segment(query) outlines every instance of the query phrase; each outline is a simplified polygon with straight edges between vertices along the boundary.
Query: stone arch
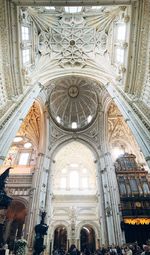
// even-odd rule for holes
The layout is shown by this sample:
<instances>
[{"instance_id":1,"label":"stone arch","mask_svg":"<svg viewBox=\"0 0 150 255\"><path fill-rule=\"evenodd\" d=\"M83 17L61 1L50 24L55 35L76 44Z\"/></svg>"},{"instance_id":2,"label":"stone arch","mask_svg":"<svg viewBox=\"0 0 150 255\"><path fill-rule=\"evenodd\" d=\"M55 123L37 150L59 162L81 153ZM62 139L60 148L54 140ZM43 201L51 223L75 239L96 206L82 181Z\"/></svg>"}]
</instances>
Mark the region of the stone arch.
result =
<instances>
[{"instance_id":1,"label":"stone arch","mask_svg":"<svg viewBox=\"0 0 150 255\"><path fill-rule=\"evenodd\" d=\"M77 237L80 243L80 249L83 253L84 249L88 249L92 252L93 252L97 249L96 248L99 244L100 237L100 233L98 236L98 231L99 233L98 227L96 223L91 221L83 221L85 222L81 222L77 227L78 227L77 232ZM84 233L84 237L83 235ZM86 237L86 241L85 239ZM98 241L98 245L97 244Z\"/></svg>"},{"instance_id":2,"label":"stone arch","mask_svg":"<svg viewBox=\"0 0 150 255\"><path fill-rule=\"evenodd\" d=\"M13 201L17 201L23 204L26 208L27 210L29 205L28 199L27 201L25 198L17 196L11 198L13 198Z\"/></svg>"},{"instance_id":3,"label":"stone arch","mask_svg":"<svg viewBox=\"0 0 150 255\"><path fill-rule=\"evenodd\" d=\"M97 160L99 156L99 152L96 146L92 141L88 140L88 138L84 137L80 134L79 133L79 137L77 137L73 135L68 135L68 136L64 138L60 138L59 141L58 141L54 144L52 149L51 150L51 157L54 158L58 151L63 147L69 143L74 142L72 141L76 141L82 144L83 144L89 148L92 152L95 158L95 162Z\"/></svg>"},{"instance_id":4,"label":"stone arch","mask_svg":"<svg viewBox=\"0 0 150 255\"><path fill-rule=\"evenodd\" d=\"M120 152L122 154L126 152L135 154L139 161L140 162L143 164L145 164L146 163L142 154L137 143L136 139L135 139L131 129L126 122L117 105L112 101L111 100L107 106L107 130L109 139L108 141L108 145L109 151L113 151L111 150L116 147L119 148ZM112 156L115 160L115 156L113 154Z\"/></svg>"},{"instance_id":5,"label":"stone arch","mask_svg":"<svg viewBox=\"0 0 150 255\"><path fill-rule=\"evenodd\" d=\"M100 82L105 85L109 83L114 84L115 86L116 81L114 76L110 74L110 75L103 72L101 72L99 68L95 67L95 69L93 68L89 68L88 70L80 69L75 69L73 73L71 69L63 70L65 69L61 70L62 69L57 70L54 72L51 71L51 69L50 69L51 73L47 73L47 76L39 77L38 81L43 85L44 85L48 86L46 85L50 82L49 81L54 79L63 77L73 75L71 74L78 76L82 76L94 79ZM33 81L36 82L36 81L37 80Z\"/></svg>"},{"instance_id":6,"label":"stone arch","mask_svg":"<svg viewBox=\"0 0 150 255\"><path fill-rule=\"evenodd\" d=\"M69 223L67 221L63 220L58 220L60 221L56 220L55 222L52 222L50 228L51 226L51 238L53 238L53 235L56 228L60 226L64 226L67 230L67 234L69 230Z\"/></svg>"},{"instance_id":7,"label":"stone arch","mask_svg":"<svg viewBox=\"0 0 150 255\"><path fill-rule=\"evenodd\" d=\"M57 249L55 248L60 249L67 250L67 242L68 234L68 230L66 226L62 224L60 224L56 226L53 233L53 249Z\"/></svg>"},{"instance_id":8,"label":"stone arch","mask_svg":"<svg viewBox=\"0 0 150 255\"><path fill-rule=\"evenodd\" d=\"M28 207L27 208L28 203L26 200L18 197L19 198L14 199L11 204L8 208L6 214L6 223L4 236L4 240L7 242L10 249L11 250L15 249L14 248L14 243L16 239L19 239L25 235L24 230L25 232L25 223Z\"/></svg>"},{"instance_id":9,"label":"stone arch","mask_svg":"<svg viewBox=\"0 0 150 255\"><path fill-rule=\"evenodd\" d=\"M84 221L80 222L77 226L76 233L78 240L80 237L80 232L83 226L88 225L93 228L93 229L95 233L96 238L100 238L100 233L99 226L93 221Z\"/></svg>"}]
</instances>

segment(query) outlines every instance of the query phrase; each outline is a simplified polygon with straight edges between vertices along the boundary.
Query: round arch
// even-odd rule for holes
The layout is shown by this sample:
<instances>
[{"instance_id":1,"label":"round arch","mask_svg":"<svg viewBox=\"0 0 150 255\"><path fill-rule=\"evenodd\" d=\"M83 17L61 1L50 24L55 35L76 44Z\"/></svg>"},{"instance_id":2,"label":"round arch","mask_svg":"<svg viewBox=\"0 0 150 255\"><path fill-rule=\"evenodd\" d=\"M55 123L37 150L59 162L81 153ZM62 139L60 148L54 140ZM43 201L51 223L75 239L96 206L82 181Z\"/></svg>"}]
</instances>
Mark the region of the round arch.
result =
<instances>
[{"instance_id":1,"label":"round arch","mask_svg":"<svg viewBox=\"0 0 150 255\"><path fill-rule=\"evenodd\" d=\"M95 251L96 249L96 238L95 231L92 225L90 224L84 224L80 230L80 248L81 252L84 252L86 254L90 254L90 253Z\"/></svg>"},{"instance_id":2,"label":"round arch","mask_svg":"<svg viewBox=\"0 0 150 255\"><path fill-rule=\"evenodd\" d=\"M50 235L52 240L54 233L54 231L58 228L56 227L63 226L66 228L68 234L69 230L69 223L67 221L63 220L58 220L60 221L57 220L53 222L52 221L51 228L51 232Z\"/></svg>"},{"instance_id":3,"label":"round arch","mask_svg":"<svg viewBox=\"0 0 150 255\"><path fill-rule=\"evenodd\" d=\"M95 233L95 236L98 240L100 237L100 232L98 224L94 223L96 222L90 221L82 221L84 222L80 222L77 226L76 232L78 240L80 237L80 232L82 228L86 225L90 226L92 229L93 227L93 229Z\"/></svg>"},{"instance_id":4,"label":"round arch","mask_svg":"<svg viewBox=\"0 0 150 255\"><path fill-rule=\"evenodd\" d=\"M17 198L18 199L14 199L11 204L8 208L6 214L6 219L4 237L5 242L7 242L10 250L13 250L14 248L14 243L16 239L21 239L21 237L23 237L25 233L24 234L25 228L25 221L27 213L27 209L25 205L27 205L25 199Z\"/></svg>"},{"instance_id":5,"label":"round arch","mask_svg":"<svg viewBox=\"0 0 150 255\"><path fill-rule=\"evenodd\" d=\"M53 234L54 234L53 250L56 250L57 249L66 251L67 249L67 237L68 233L67 228L63 225L58 225L55 229Z\"/></svg>"},{"instance_id":6,"label":"round arch","mask_svg":"<svg viewBox=\"0 0 150 255\"><path fill-rule=\"evenodd\" d=\"M116 82L115 76L114 76L111 74L109 74L101 70L96 65L95 68L91 67L93 68L84 69L78 70L80 69L74 69L74 73L71 69L63 70L59 69L54 72L52 70L50 66L50 72L47 72L47 73L46 77L44 72L44 76L38 77L38 82L44 86L48 86L47 85L51 79L52 80L53 80L57 78L61 78L63 77L72 75L85 77L93 79L105 85L106 85L109 83L114 84L115 86ZM36 79L32 82L37 82L37 79Z\"/></svg>"},{"instance_id":7,"label":"round arch","mask_svg":"<svg viewBox=\"0 0 150 255\"><path fill-rule=\"evenodd\" d=\"M14 196L16 197L12 196L14 202L15 201L22 203L26 208L27 209L28 209L29 203L25 198L21 197L17 196L19 197Z\"/></svg>"}]
</instances>

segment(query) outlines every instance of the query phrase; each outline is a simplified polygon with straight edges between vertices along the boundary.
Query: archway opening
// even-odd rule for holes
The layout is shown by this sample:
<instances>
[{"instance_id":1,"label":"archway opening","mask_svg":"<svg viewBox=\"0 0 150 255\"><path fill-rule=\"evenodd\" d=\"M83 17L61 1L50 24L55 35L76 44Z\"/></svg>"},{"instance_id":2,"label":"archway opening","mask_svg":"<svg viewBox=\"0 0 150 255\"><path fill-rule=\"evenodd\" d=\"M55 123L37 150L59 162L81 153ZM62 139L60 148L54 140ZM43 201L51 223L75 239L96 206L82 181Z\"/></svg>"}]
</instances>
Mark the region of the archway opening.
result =
<instances>
[{"instance_id":1,"label":"archway opening","mask_svg":"<svg viewBox=\"0 0 150 255\"><path fill-rule=\"evenodd\" d=\"M6 223L5 228L4 239L8 244L10 250L14 250L14 246L15 240L20 239L24 236L25 224L25 220L27 213L27 209L23 203L19 201L16 201L14 200L8 209L6 215Z\"/></svg>"},{"instance_id":2,"label":"archway opening","mask_svg":"<svg viewBox=\"0 0 150 255\"><path fill-rule=\"evenodd\" d=\"M64 225L64 222L67 222L68 244L68 248L72 244L76 245L77 248L80 249L78 240L79 238L79 226L83 226L85 224L85 220L93 222L93 219L97 218L98 211L99 209L97 199L97 192L96 167L94 154L92 150L84 144L76 141L71 142L66 144L62 147L58 151L53 158L52 172L53 176L52 188L54 196L52 200L52 206L53 222L54 226ZM97 228L100 228L99 222L97 219ZM60 247L59 243L56 247ZM54 243L53 249L56 244ZM95 248L91 245L92 249ZM56 233L55 236L56 239Z\"/></svg>"},{"instance_id":3,"label":"archway opening","mask_svg":"<svg viewBox=\"0 0 150 255\"><path fill-rule=\"evenodd\" d=\"M66 251L67 249L67 231L65 227L63 226L59 226L55 229L54 234L54 250L59 249L57 250L62 250Z\"/></svg>"},{"instance_id":4,"label":"archway opening","mask_svg":"<svg viewBox=\"0 0 150 255\"><path fill-rule=\"evenodd\" d=\"M86 225L84 226L83 226L80 232L80 243L81 251L85 253L83 254L89 255L87 254L91 254L90 253L95 251L95 232L91 226L87 225Z\"/></svg>"}]
</instances>

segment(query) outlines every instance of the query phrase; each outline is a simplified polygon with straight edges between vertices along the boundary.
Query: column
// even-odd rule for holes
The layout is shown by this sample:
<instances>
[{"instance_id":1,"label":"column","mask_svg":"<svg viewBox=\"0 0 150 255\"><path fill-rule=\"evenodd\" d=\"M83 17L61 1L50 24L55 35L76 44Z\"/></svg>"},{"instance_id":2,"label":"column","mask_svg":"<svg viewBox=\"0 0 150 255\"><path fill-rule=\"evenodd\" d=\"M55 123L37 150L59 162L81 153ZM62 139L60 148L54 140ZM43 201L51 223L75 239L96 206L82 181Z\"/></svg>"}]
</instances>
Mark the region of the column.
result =
<instances>
[{"instance_id":1,"label":"column","mask_svg":"<svg viewBox=\"0 0 150 255\"><path fill-rule=\"evenodd\" d=\"M100 243L101 245L109 243L108 242L108 236L106 226L106 220L104 208L105 208L104 197L103 191L102 176L102 171L100 167L100 163L101 162L97 161L97 177L96 175L97 181L98 192L97 196L99 207L99 216L100 232L100 236L98 238L100 239Z\"/></svg>"},{"instance_id":2,"label":"column","mask_svg":"<svg viewBox=\"0 0 150 255\"><path fill-rule=\"evenodd\" d=\"M35 171L33 179L32 193L33 192L32 197L33 195L32 203L31 207L29 221L28 226L28 234L29 232L28 239L28 243L30 250L32 250L34 239L35 234L34 229L35 225L39 223L40 223L40 211L45 210L46 190L47 182L47 178L48 174L46 168L45 170L45 166L49 167L49 161L48 156L42 153L39 153L38 156L38 164L37 162L38 167Z\"/></svg>"},{"instance_id":3,"label":"column","mask_svg":"<svg viewBox=\"0 0 150 255\"><path fill-rule=\"evenodd\" d=\"M108 243L105 242L106 246L107 245L115 244L115 240L114 225L112 212L111 203L111 199L110 195L109 184L108 180L107 171L104 158L102 155L100 158L100 162L102 174L102 179L103 195L104 207L107 226Z\"/></svg>"},{"instance_id":4,"label":"column","mask_svg":"<svg viewBox=\"0 0 150 255\"><path fill-rule=\"evenodd\" d=\"M121 219L119 209L120 199L118 187L118 183L117 182L115 170L113 164L111 157L111 155L108 151L104 156L105 158L107 170L108 180L110 193L111 201L112 215L113 215L115 239L115 244L120 245L122 245L125 241L124 237L121 230Z\"/></svg>"}]
</instances>

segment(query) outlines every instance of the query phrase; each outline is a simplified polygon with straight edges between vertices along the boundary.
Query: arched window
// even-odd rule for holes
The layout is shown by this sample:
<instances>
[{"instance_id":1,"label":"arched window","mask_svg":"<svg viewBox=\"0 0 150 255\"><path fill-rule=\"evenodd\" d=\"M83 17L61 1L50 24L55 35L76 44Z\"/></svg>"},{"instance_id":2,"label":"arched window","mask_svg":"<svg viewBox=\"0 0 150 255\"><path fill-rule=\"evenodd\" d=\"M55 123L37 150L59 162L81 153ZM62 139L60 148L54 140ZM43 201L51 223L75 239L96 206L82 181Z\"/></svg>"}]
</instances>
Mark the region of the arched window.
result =
<instances>
[{"instance_id":1,"label":"arched window","mask_svg":"<svg viewBox=\"0 0 150 255\"><path fill-rule=\"evenodd\" d=\"M70 186L71 190L73 188L79 188L79 175L77 171L71 171L70 174Z\"/></svg>"}]
</instances>

